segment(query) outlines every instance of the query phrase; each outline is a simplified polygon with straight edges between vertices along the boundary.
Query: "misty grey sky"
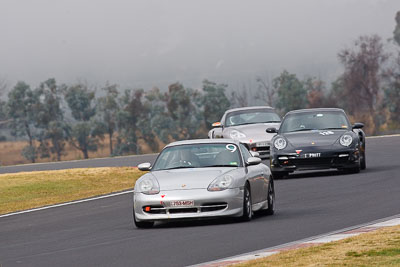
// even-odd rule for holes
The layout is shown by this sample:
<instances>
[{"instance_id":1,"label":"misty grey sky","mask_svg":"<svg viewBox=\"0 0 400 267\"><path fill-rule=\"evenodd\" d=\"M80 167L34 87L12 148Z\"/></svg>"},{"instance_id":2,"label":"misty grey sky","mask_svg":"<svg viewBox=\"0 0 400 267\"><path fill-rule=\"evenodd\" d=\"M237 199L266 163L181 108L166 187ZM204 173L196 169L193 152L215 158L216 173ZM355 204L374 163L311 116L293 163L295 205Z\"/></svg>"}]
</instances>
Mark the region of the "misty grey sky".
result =
<instances>
[{"instance_id":1,"label":"misty grey sky","mask_svg":"<svg viewBox=\"0 0 400 267\"><path fill-rule=\"evenodd\" d=\"M59 83L72 83L82 79L96 85L102 85L107 81L126 87L142 87L146 89L156 86L163 88L177 80L189 87L198 87L203 79L227 83L233 88L241 83L255 83L255 76L263 75L277 76L284 68L302 78L306 75L317 76L327 81L333 80L342 70L336 55L342 49L350 46L358 36L377 33L384 39L391 38L395 25L394 16L400 8L400 0L290 0L262 1L246 0L241 1L227 0L125 0L0 0L0 79L6 80L10 87L18 80L23 80L34 86L48 78L55 77Z\"/></svg>"}]
</instances>

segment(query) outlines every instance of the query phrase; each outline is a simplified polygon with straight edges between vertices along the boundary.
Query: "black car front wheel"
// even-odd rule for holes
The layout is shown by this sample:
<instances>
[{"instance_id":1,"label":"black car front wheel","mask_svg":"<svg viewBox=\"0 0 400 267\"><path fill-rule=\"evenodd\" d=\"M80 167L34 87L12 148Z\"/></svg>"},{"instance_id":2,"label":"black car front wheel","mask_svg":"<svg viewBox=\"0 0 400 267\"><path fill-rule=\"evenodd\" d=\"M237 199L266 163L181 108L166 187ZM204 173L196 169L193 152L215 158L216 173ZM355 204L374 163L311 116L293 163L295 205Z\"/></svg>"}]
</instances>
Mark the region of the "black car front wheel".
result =
<instances>
[{"instance_id":1,"label":"black car front wheel","mask_svg":"<svg viewBox=\"0 0 400 267\"><path fill-rule=\"evenodd\" d=\"M286 175L287 177L289 173L287 172L272 172L272 175L274 179L281 179L285 177Z\"/></svg>"},{"instance_id":2,"label":"black car front wheel","mask_svg":"<svg viewBox=\"0 0 400 267\"><path fill-rule=\"evenodd\" d=\"M366 168L366 157L365 152L366 151L362 152L361 156L361 160L360 164L361 170L365 170Z\"/></svg>"},{"instance_id":3,"label":"black car front wheel","mask_svg":"<svg viewBox=\"0 0 400 267\"><path fill-rule=\"evenodd\" d=\"M346 170L349 173L359 173L361 169L361 158L359 158L356 163L355 167L350 168Z\"/></svg>"}]
</instances>

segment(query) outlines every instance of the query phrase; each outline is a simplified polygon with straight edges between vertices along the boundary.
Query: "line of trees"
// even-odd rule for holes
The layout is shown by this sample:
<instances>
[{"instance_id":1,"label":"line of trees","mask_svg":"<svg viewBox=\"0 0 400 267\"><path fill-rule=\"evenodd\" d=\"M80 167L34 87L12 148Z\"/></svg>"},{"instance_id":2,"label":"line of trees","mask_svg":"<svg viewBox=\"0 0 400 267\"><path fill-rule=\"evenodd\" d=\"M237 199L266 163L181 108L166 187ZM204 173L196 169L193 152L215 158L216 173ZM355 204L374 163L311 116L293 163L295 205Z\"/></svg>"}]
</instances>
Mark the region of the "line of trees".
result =
<instances>
[{"instance_id":1,"label":"line of trees","mask_svg":"<svg viewBox=\"0 0 400 267\"><path fill-rule=\"evenodd\" d=\"M24 82L19 82L9 91L7 100L0 100L0 129L8 129L13 136L27 139L27 144L21 152L24 157L34 163L38 157L59 160L65 155L67 142L80 151L84 158L89 158L89 151L97 151L101 139L109 138L109 155L140 154L139 140L145 143L154 151L159 151L159 145L175 140L206 137L212 123L219 120L226 109L252 104L255 97L259 103L274 106L282 115L293 109L321 107L339 107L345 109L353 120L363 121L369 134L394 131L400 128L400 11L396 17L397 24L393 39L386 43L377 35L359 37L350 48L344 49L338 53L338 58L343 66L344 71L329 87L320 79L309 77L301 80L296 75L285 70L277 77L272 79L256 78L258 89L252 98L245 89L229 93L227 85L204 80L201 89L186 88L179 82L170 84L166 93L157 88L146 91L142 89L130 90L122 90L115 84L107 84L101 88L95 89L84 83L69 84L57 84L56 79L48 79L35 88ZM5 92L6 86L0 82L0 94ZM387 51L386 47L396 43L397 47L392 45L393 51Z\"/></svg>"},{"instance_id":2,"label":"line of trees","mask_svg":"<svg viewBox=\"0 0 400 267\"><path fill-rule=\"evenodd\" d=\"M219 119L225 110L229 108L230 102L225 93L226 85L204 80L202 89L196 90L185 88L181 83L175 83L170 85L167 92L163 93L157 88L147 91L141 89L135 90L126 90L121 93L117 85L107 84L98 90L92 89L85 83L79 83L71 85L58 85L55 79L48 79L34 89L24 82L18 82L8 94L8 101L1 101L1 112L2 128L8 128L13 136L27 139L27 145L23 148L22 153L25 158L33 162L39 157L43 158L50 157L60 161L65 152L65 147L67 142L77 149L81 151L84 158L89 158L89 151L97 151L100 140L108 136L110 155L121 155L131 153L140 153L138 142L140 138L154 151L158 151L160 141L166 143L173 140L203 137L212 122Z\"/></svg>"}]
</instances>

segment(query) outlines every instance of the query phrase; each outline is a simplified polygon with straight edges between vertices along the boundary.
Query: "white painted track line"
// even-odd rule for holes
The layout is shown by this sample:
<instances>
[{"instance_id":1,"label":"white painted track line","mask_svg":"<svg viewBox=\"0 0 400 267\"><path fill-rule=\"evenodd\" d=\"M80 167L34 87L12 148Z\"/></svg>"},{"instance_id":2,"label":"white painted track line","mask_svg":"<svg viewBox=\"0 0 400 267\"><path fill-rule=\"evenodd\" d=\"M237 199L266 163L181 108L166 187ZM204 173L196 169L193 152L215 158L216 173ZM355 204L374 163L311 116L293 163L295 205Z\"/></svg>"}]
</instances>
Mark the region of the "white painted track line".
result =
<instances>
[{"instance_id":1,"label":"white painted track line","mask_svg":"<svg viewBox=\"0 0 400 267\"><path fill-rule=\"evenodd\" d=\"M52 208L60 207L70 205L77 204L90 201L102 199L112 197L126 194L133 193L133 190L127 190L129 191L125 191L104 195L100 196L91 198L84 199L68 202L52 205L37 208L10 213L2 215L0 215L0 218L7 217L15 215L23 214Z\"/></svg>"},{"instance_id":2,"label":"white painted track line","mask_svg":"<svg viewBox=\"0 0 400 267\"><path fill-rule=\"evenodd\" d=\"M395 137L400 137L400 134L391 134L393 135L389 135L373 136L368 136L365 138L370 139L380 138Z\"/></svg>"},{"instance_id":3,"label":"white painted track line","mask_svg":"<svg viewBox=\"0 0 400 267\"><path fill-rule=\"evenodd\" d=\"M251 260L267 257L280 252L283 251L312 246L340 240L368 232L375 231L381 228L400 225L400 214L390 217L359 225L316 236L276 246L231 257L218 260L195 265L191 267L218 267L236 264Z\"/></svg>"}]
</instances>

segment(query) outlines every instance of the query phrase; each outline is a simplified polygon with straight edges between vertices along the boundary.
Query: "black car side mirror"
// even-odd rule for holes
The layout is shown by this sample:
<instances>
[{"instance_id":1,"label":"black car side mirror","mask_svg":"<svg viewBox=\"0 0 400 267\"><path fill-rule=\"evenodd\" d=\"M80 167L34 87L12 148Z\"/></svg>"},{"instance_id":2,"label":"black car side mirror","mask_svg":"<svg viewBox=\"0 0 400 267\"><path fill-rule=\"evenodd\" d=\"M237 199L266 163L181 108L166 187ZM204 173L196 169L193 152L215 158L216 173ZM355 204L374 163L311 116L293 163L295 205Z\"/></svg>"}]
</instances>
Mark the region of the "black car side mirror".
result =
<instances>
[{"instance_id":1,"label":"black car side mirror","mask_svg":"<svg viewBox=\"0 0 400 267\"><path fill-rule=\"evenodd\" d=\"M355 124L351 127L354 129L360 129L364 127L364 124L362 123L356 122L358 123L353 123Z\"/></svg>"},{"instance_id":2,"label":"black car side mirror","mask_svg":"<svg viewBox=\"0 0 400 267\"><path fill-rule=\"evenodd\" d=\"M277 133L278 132L276 128L272 127L271 128L267 128L266 131L268 133Z\"/></svg>"}]
</instances>

